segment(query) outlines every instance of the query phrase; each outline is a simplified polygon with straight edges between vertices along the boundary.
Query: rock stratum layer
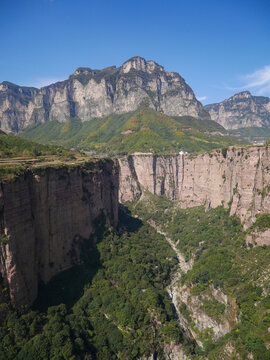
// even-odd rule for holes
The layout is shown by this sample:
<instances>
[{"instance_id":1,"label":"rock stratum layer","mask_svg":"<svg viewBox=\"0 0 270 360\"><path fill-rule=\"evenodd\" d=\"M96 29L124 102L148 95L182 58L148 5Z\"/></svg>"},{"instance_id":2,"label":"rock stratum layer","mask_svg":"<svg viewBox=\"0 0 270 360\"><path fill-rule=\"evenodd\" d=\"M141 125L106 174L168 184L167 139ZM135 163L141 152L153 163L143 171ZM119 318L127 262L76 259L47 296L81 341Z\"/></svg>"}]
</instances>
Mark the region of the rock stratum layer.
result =
<instances>
[{"instance_id":1,"label":"rock stratum layer","mask_svg":"<svg viewBox=\"0 0 270 360\"><path fill-rule=\"evenodd\" d=\"M74 117L78 117L83 121L88 121L92 119L106 116L112 113L120 114L136 110L141 103L146 103L152 108L171 116L182 116L187 115L209 119L210 117L201 104L196 98L192 90L178 73L165 71L163 67L152 61L147 61L139 56L130 59L118 68L114 66L101 70L93 70L89 68L79 68L66 80L39 89L27 87L22 87L6 82L0 83L0 128L5 131L17 132L29 125L54 120L65 122Z\"/></svg>"},{"instance_id":2,"label":"rock stratum layer","mask_svg":"<svg viewBox=\"0 0 270 360\"><path fill-rule=\"evenodd\" d=\"M88 162L82 167L76 165L58 168L50 167L43 169L34 169L26 171L23 175L9 181L2 182L0 190L0 213L1 237L5 236L6 242L0 242L0 287L8 289L11 300L15 306L32 303L36 299L39 281L46 283L56 274L75 265L79 265L83 263L82 253L88 240L95 234L97 220L103 217L109 226L115 226L118 218L118 166L110 160Z\"/></svg>"},{"instance_id":3,"label":"rock stratum layer","mask_svg":"<svg viewBox=\"0 0 270 360\"><path fill-rule=\"evenodd\" d=\"M235 95L224 101L219 103L206 105L205 110L209 112L212 120L217 122L227 129L236 129L246 127L255 127L270 126L270 98L261 96L252 96L249 91L245 91Z\"/></svg>"},{"instance_id":4,"label":"rock stratum layer","mask_svg":"<svg viewBox=\"0 0 270 360\"><path fill-rule=\"evenodd\" d=\"M237 214L246 227L255 221L255 215L259 213L270 213L270 147L252 147L245 149L231 147L227 150L217 151L196 156L188 155L164 156L142 155L135 155L119 159L120 169L120 190L119 194L121 202L132 201L139 199L144 189L154 194L165 195L172 200L180 200L183 208L202 205L209 207L215 207L219 205L230 206L230 214Z\"/></svg>"}]
</instances>

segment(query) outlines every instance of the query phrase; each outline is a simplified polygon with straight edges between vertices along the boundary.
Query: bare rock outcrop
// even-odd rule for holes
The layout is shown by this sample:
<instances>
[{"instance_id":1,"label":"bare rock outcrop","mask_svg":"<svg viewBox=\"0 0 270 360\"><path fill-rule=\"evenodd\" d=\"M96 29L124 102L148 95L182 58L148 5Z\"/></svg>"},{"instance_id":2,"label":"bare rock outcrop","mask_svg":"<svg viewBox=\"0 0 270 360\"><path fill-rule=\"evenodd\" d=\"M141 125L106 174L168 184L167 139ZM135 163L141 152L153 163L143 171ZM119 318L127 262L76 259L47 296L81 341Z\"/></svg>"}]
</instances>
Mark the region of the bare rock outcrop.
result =
<instances>
[{"instance_id":1,"label":"bare rock outcrop","mask_svg":"<svg viewBox=\"0 0 270 360\"><path fill-rule=\"evenodd\" d=\"M211 288L211 294L198 296L192 295L191 289L185 285L175 284L172 289L171 293L172 301L176 308L179 319L184 329L195 339L199 346L203 346L203 342L199 334L202 334L207 331L211 333L211 337L215 342L218 338L222 337L232 330L233 326L239 321L239 310L235 300L222 293L220 289ZM208 315L203 307L203 300L210 300L214 299L224 305L225 313L216 318L212 316ZM185 310L183 312L183 305Z\"/></svg>"},{"instance_id":2,"label":"bare rock outcrop","mask_svg":"<svg viewBox=\"0 0 270 360\"><path fill-rule=\"evenodd\" d=\"M71 165L58 168L52 167L32 169L12 180L0 183L0 217L1 235L6 240L0 242L0 271L2 282L1 287L9 289L10 298L15 306L32 303L37 295L39 281L46 283L56 274L75 265L80 265L83 261L82 254L90 237L94 236L96 227L95 222L102 217L110 227L116 225L118 217L118 168L112 160L101 160L88 162L83 166Z\"/></svg>"},{"instance_id":3,"label":"bare rock outcrop","mask_svg":"<svg viewBox=\"0 0 270 360\"><path fill-rule=\"evenodd\" d=\"M165 344L164 349L163 348L164 353L160 356L156 354L154 356L153 354L149 356L140 358L139 360L158 360L162 359L169 360L190 360L190 358L186 355L182 345L180 344L168 343L170 344Z\"/></svg>"},{"instance_id":4,"label":"bare rock outcrop","mask_svg":"<svg viewBox=\"0 0 270 360\"><path fill-rule=\"evenodd\" d=\"M257 246L270 245L270 229L268 229L266 230L261 232L256 230L250 234L249 233L246 237L246 243L248 244L252 244L252 246Z\"/></svg>"}]
</instances>

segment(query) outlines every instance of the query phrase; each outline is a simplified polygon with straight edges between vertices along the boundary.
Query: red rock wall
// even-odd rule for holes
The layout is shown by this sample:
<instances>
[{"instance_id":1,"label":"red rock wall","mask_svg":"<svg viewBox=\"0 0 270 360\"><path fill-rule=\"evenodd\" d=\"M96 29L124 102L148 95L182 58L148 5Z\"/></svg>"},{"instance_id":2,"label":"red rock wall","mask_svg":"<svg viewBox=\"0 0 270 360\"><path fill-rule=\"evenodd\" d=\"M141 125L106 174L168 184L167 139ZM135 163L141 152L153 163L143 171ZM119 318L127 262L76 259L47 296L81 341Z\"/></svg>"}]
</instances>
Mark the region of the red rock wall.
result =
<instances>
[{"instance_id":1,"label":"red rock wall","mask_svg":"<svg viewBox=\"0 0 270 360\"><path fill-rule=\"evenodd\" d=\"M0 270L2 277L2 286L8 286L10 293L10 297L14 305L31 304L37 296L38 284L40 280L46 283L56 274L73 266L81 263L81 248L82 238L87 239L95 232L94 221L103 213L108 224L114 226L118 219L118 168L111 160L89 162L83 167L78 166L29 170L12 181L1 183L0 198L0 208L1 234L5 233L8 239L6 244L0 243Z\"/></svg>"},{"instance_id":2,"label":"red rock wall","mask_svg":"<svg viewBox=\"0 0 270 360\"><path fill-rule=\"evenodd\" d=\"M256 146L245 149L231 147L227 152L215 151L195 156L188 155L166 156L136 155L119 159L120 171L120 182L119 201L123 202L139 198L144 188L155 194L160 195L165 194L168 198L181 201L182 208L201 205L215 207L222 204L227 208L230 204L231 214L236 213L247 228L254 221L256 213L270 213L270 154L269 147Z\"/></svg>"}]
</instances>

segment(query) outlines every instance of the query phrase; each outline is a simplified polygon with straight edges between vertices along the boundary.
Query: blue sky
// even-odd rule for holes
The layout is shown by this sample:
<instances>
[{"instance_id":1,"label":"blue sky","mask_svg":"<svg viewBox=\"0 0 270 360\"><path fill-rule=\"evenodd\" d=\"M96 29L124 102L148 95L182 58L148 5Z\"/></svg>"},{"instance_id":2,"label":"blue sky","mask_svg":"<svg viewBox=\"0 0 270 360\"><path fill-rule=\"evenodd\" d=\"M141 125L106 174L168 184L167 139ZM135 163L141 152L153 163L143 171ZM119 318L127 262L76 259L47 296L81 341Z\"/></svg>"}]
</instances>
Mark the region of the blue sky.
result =
<instances>
[{"instance_id":1,"label":"blue sky","mask_svg":"<svg viewBox=\"0 0 270 360\"><path fill-rule=\"evenodd\" d=\"M68 77L77 67L86 66L97 69L113 65L119 66L130 57L137 55L153 60L164 66L166 70L179 72L194 91L196 95L204 104L221 101L239 91L250 90L252 94L270 96L270 0L264 0L225 0L195 0L191 1L173 0L138 0L134 1L110 0L0 0L0 82L6 80L22 85L39 87Z\"/></svg>"}]
</instances>

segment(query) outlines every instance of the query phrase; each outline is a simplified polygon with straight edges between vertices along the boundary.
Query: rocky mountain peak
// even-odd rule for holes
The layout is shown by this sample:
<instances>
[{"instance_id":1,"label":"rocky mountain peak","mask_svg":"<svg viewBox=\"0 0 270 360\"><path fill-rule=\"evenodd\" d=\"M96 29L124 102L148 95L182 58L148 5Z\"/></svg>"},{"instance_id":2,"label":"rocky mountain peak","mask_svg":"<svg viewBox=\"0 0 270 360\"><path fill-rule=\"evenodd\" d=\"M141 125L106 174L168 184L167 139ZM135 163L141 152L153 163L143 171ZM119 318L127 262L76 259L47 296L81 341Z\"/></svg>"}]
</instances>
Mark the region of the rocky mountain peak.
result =
<instances>
[{"instance_id":1,"label":"rocky mountain peak","mask_svg":"<svg viewBox=\"0 0 270 360\"><path fill-rule=\"evenodd\" d=\"M0 91L2 92L6 91L7 88L5 84L3 83L1 83L0 86Z\"/></svg>"},{"instance_id":2,"label":"rocky mountain peak","mask_svg":"<svg viewBox=\"0 0 270 360\"><path fill-rule=\"evenodd\" d=\"M94 70L90 68L86 67L80 67L76 69L76 71L68 78L74 78L82 76L86 76L89 80L91 77L101 73L112 72L116 70L117 69L116 66L111 66L101 70L97 69Z\"/></svg>"},{"instance_id":3,"label":"rocky mountain peak","mask_svg":"<svg viewBox=\"0 0 270 360\"><path fill-rule=\"evenodd\" d=\"M80 67L78 68L77 68L73 75L77 76L76 75L84 74L88 74L92 73L92 69L88 67Z\"/></svg>"},{"instance_id":4,"label":"rocky mountain peak","mask_svg":"<svg viewBox=\"0 0 270 360\"><path fill-rule=\"evenodd\" d=\"M7 81L2 81L4 82L0 83L0 91L8 91L9 89L13 89L18 87L18 86L12 83Z\"/></svg>"},{"instance_id":5,"label":"rocky mountain peak","mask_svg":"<svg viewBox=\"0 0 270 360\"><path fill-rule=\"evenodd\" d=\"M245 91L238 93L234 95L230 98L229 97L228 101L231 100L245 99L252 98L252 96L250 92L248 91Z\"/></svg>"},{"instance_id":6,"label":"rocky mountain peak","mask_svg":"<svg viewBox=\"0 0 270 360\"><path fill-rule=\"evenodd\" d=\"M246 127L255 127L270 126L270 98L254 96L248 91L243 91L219 103L207 105L203 108L210 113L211 119L219 123L227 129L236 129Z\"/></svg>"},{"instance_id":7,"label":"rocky mountain peak","mask_svg":"<svg viewBox=\"0 0 270 360\"><path fill-rule=\"evenodd\" d=\"M164 71L164 67L151 60L149 61L147 61L143 58L139 56L135 56L128 60L123 64L121 68L123 73L127 73L132 69L136 69L134 70L141 71L151 73L156 70L163 71Z\"/></svg>"}]
</instances>

